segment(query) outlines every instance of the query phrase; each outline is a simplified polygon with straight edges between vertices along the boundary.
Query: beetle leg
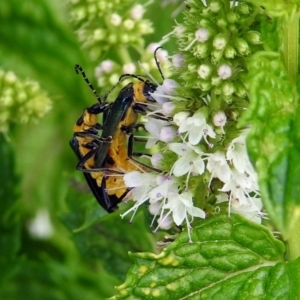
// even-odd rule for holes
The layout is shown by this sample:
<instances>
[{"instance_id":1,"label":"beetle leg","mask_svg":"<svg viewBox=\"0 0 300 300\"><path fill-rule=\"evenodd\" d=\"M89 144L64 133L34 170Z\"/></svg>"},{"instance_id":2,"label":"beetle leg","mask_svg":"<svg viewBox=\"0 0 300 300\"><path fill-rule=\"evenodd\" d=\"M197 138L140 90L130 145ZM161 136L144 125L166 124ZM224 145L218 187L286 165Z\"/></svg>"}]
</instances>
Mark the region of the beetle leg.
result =
<instances>
[{"instance_id":1,"label":"beetle leg","mask_svg":"<svg viewBox=\"0 0 300 300\"><path fill-rule=\"evenodd\" d=\"M149 169L157 172L159 173L163 172L161 170L148 165L141 162L133 157L134 156L139 156L139 157L143 155L150 155L140 152L133 152L133 144L134 140L139 141L145 141L144 139L142 140L136 137L132 134L130 136L129 134L128 145L128 158L138 164ZM136 154L138 155L135 155Z\"/></svg>"}]
</instances>

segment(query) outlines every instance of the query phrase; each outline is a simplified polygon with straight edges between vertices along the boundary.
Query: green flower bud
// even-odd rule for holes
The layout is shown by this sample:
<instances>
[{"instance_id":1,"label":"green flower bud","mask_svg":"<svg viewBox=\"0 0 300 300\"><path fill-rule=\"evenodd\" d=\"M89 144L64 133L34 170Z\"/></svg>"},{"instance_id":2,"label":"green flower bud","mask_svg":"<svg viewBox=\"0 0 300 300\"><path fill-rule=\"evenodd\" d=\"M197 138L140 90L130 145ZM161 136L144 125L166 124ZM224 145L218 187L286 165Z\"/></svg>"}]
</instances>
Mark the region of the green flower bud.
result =
<instances>
[{"instance_id":1,"label":"green flower bud","mask_svg":"<svg viewBox=\"0 0 300 300\"><path fill-rule=\"evenodd\" d=\"M255 31L248 31L243 37L246 41L253 45L263 44L262 43L261 34L259 32Z\"/></svg>"},{"instance_id":2,"label":"green flower bud","mask_svg":"<svg viewBox=\"0 0 300 300\"><path fill-rule=\"evenodd\" d=\"M210 10L214 13L218 13L222 8L222 6L223 6L221 2L216 0L214 0L210 2L209 6Z\"/></svg>"},{"instance_id":3,"label":"green flower bud","mask_svg":"<svg viewBox=\"0 0 300 300\"><path fill-rule=\"evenodd\" d=\"M222 90L222 94L225 96L230 96L235 92L235 88L233 83L229 81L227 81L223 83L221 88Z\"/></svg>"},{"instance_id":4,"label":"green flower bud","mask_svg":"<svg viewBox=\"0 0 300 300\"><path fill-rule=\"evenodd\" d=\"M195 45L193 49L193 54L197 57L201 58L205 58L205 57L209 56L210 52L209 54L209 47L207 43L199 43Z\"/></svg>"},{"instance_id":5,"label":"green flower bud","mask_svg":"<svg viewBox=\"0 0 300 300\"><path fill-rule=\"evenodd\" d=\"M133 29L135 25L135 22L134 21L130 19L126 19L126 21L125 19L123 23L124 29L125 29L129 31Z\"/></svg>"},{"instance_id":6,"label":"green flower bud","mask_svg":"<svg viewBox=\"0 0 300 300\"><path fill-rule=\"evenodd\" d=\"M227 45L225 48L224 53L224 57L230 59L234 58L235 57L237 53L235 49L235 48L230 45Z\"/></svg>"},{"instance_id":7,"label":"green flower bud","mask_svg":"<svg viewBox=\"0 0 300 300\"><path fill-rule=\"evenodd\" d=\"M106 38L106 34L105 30L98 28L99 29L95 29L93 33L93 39L96 41L100 41L105 39Z\"/></svg>"},{"instance_id":8,"label":"green flower bud","mask_svg":"<svg viewBox=\"0 0 300 300\"><path fill-rule=\"evenodd\" d=\"M2 108L0 115L0 131L6 133L9 129L10 123L26 123L29 121L35 122L51 109L51 101L41 89L38 83L33 81L20 81L13 72L5 72L1 70L0 73L0 80L1 84L0 91L0 105Z\"/></svg>"},{"instance_id":9,"label":"green flower bud","mask_svg":"<svg viewBox=\"0 0 300 300\"><path fill-rule=\"evenodd\" d=\"M212 67L211 66L206 64L202 64L198 69L197 74L198 72L199 77L206 80L207 79L211 76L212 71Z\"/></svg>"},{"instance_id":10,"label":"green flower bud","mask_svg":"<svg viewBox=\"0 0 300 300\"><path fill-rule=\"evenodd\" d=\"M226 19L221 17L217 19L216 22L217 25L222 28L226 28L228 25L228 23Z\"/></svg>"},{"instance_id":11,"label":"green flower bud","mask_svg":"<svg viewBox=\"0 0 300 300\"><path fill-rule=\"evenodd\" d=\"M195 72L196 71L198 66L195 64L188 64L188 70L192 72Z\"/></svg>"},{"instance_id":12,"label":"green flower bud","mask_svg":"<svg viewBox=\"0 0 300 300\"><path fill-rule=\"evenodd\" d=\"M196 82L196 86L202 90L203 91L209 91L211 88L212 87L210 81L202 80L200 80Z\"/></svg>"},{"instance_id":13,"label":"green flower bud","mask_svg":"<svg viewBox=\"0 0 300 300\"><path fill-rule=\"evenodd\" d=\"M227 18L228 22L233 24L234 23L238 22L240 17L239 15L231 11L231 13L230 11L227 15Z\"/></svg>"},{"instance_id":14,"label":"green flower bud","mask_svg":"<svg viewBox=\"0 0 300 300\"><path fill-rule=\"evenodd\" d=\"M247 42L243 39L241 38L237 38L234 40L234 44L238 52L242 55L248 55L250 53L250 49Z\"/></svg>"},{"instance_id":15,"label":"green flower bud","mask_svg":"<svg viewBox=\"0 0 300 300\"><path fill-rule=\"evenodd\" d=\"M222 59L223 55L223 50L213 50L211 54L211 63L215 65L216 64Z\"/></svg>"},{"instance_id":16,"label":"green flower bud","mask_svg":"<svg viewBox=\"0 0 300 300\"><path fill-rule=\"evenodd\" d=\"M213 86L217 86L220 85L221 81L222 81L221 77L217 76L218 77L212 77L211 79L211 83Z\"/></svg>"},{"instance_id":17,"label":"green flower bud","mask_svg":"<svg viewBox=\"0 0 300 300\"><path fill-rule=\"evenodd\" d=\"M235 90L235 94L241 98L245 98L247 95L247 91L243 84L238 81L236 81L235 83L234 81Z\"/></svg>"},{"instance_id":18,"label":"green flower bud","mask_svg":"<svg viewBox=\"0 0 300 300\"><path fill-rule=\"evenodd\" d=\"M248 15L251 13L252 9L249 5L245 3L243 3L239 4L236 8L236 10L239 14Z\"/></svg>"},{"instance_id":19,"label":"green flower bud","mask_svg":"<svg viewBox=\"0 0 300 300\"><path fill-rule=\"evenodd\" d=\"M225 47L227 43L227 39L226 39L225 35L220 33L221 34L218 34L214 37L213 42L213 47L217 50L223 50Z\"/></svg>"}]
</instances>

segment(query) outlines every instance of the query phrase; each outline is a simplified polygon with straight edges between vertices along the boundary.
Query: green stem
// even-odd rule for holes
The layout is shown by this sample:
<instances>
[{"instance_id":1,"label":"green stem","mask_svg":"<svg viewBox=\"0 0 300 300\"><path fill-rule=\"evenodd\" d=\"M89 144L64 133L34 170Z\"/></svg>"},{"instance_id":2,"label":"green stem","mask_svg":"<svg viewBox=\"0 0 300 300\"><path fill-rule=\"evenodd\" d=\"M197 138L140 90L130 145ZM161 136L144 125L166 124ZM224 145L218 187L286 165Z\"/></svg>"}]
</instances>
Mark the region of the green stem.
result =
<instances>
[{"instance_id":1,"label":"green stem","mask_svg":"<svg viewBox=\"0 0 300 300\"><path fill-rule=\"evenodd\" d=\"M296 88L296 81L298 73L298 57L299 33L299 19L300 13L294 15L291 20L285 19L283 22L283 31L284 35L283 40L283 57L285 66L294 89L294 95L297 95ZM298 213L297 219L293 227L290 231L287 241L287 248L288 260L291 261L299 257L300 257L300 218ZM296 101L299 99L295 99Z\"/></svg>"},{"instance_id":2,"label":"green stem","mask_svg":"<svg viewBox=\"0 0 300 300\"><path fill-rule=\"evenodd\" d=\"M126 64L132 62L132 59L128 51L127 47L123 46L124 47L116 47L116 51L121 62L121 65L125 65Z\"/></svg>"},{"instance_id":3,"label":"green stem","mask_svg":"<svg viewBox=\"0 0 300 300\"><path fill-rule=\"evenodd\" d=\"M298 71L298 50L299 22L299 14L295 14L292 19L285 19L283 22L283 31L284 35L283 40L283 52L284 64L292 82L295 84Z\"/></svg>"},{"instance_id":4,"label":"green stem","mask_svg":"<svg viewBox=\"0 0 300 300\"><path fill-rule=\"evenodd\" d=\"M299 257L300 257L300 218L298 217L296 222L295 223L293 228L292 229L287 241L287 248L288 260L291 261Z\"/></svg>"}]
</instances>

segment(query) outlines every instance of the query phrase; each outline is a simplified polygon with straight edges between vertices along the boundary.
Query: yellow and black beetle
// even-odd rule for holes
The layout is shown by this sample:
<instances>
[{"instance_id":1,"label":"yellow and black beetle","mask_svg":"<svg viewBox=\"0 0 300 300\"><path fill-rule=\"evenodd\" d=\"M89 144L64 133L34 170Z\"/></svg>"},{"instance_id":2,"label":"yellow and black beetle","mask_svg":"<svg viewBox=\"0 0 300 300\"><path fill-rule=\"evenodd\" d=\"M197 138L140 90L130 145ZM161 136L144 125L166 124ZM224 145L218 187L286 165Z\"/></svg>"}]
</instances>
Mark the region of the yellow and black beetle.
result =
<instances>
[{"instance_id":1,"label":"yellow and black beetle","mask_svg":"<svg viewBox=\"0 0 300 300\"><path fill-rule=\"evenodd\" d=\"M99 96L80 66L75 65L76 72L80 71L88 85L93 91L98 101L99 102L85 109L77 121L73 129L74 134L70 142L71 147L76 154L79 160L76 168L82 171L90 188L98 202L109 214L118 208L117 204L121 202L127 194L129 190L125 186L121 175L131 171L149 168L154 169L139 162L135 163L131 162L134 154L132 148L134 137L132 131L137 124L138 114L145 114L150 110L147 104L156 102L151 94L156 91L157 85L134 74L125 74L120 77L120 81L126 78L132 77L138 79L138 82L131 82L122 88L114 102L110 103L105 103ZM98 123L98 115L103 112L103 125ZM155 52L155 60L159 69L159 64L156 58L156 50ZM129 141L127 147L127 136L129 135ZM100 136L99 130L103 130ZM104 99L106 100L108 93Z\"/></svg>"}]
</instances>

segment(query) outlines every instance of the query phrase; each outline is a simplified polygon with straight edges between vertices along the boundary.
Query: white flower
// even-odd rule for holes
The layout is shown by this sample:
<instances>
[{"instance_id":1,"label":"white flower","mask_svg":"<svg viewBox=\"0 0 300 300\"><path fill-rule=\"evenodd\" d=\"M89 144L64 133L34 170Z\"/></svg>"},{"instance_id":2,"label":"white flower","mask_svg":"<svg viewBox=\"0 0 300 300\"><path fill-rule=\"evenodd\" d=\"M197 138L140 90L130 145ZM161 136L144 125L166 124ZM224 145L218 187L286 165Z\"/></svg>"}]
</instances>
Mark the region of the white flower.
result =
<instances>
[{"instance_id":1,"label":"white flower","mask_svg":"<svg viewBox=\"0 0 300 300\"><path fill-rule=\"evenodd\" d=\"M167 102L163 103L162 107L162 111L165 116L171 116L172 113L175 107L174 103L170 102Z\"/></svg>"},{"instance_id":2,"label":"white flower","mask_svg":"<svg viewBox=\"0 0 300 300\"><path fill-rule=\"evenodd\" d=\"M154 203L154 202L167 198L170 187L172 190L172 186L176 187L176 190L178 185L172 176L163 176L161 175L157 177L157 182L156 180L157 185L155 188L151 189L151 190L149 193L150 203Z\"/></svg>"},{"instance_id":3,"label":"white flower","mask_svg":"<svg viewBox=\"0 0 300 300\"><path fill-rule=\"evenodd\" d=\"M173 224L173 220L171 216L167 214L168 215L163 215L157 219L158 226L163 230L168 230L168 229L172 228Z\"/></svg>"},{"instance_id":4,"label":"white flower","mask_svg":"<svg viewBox=\"0 0 300 300\"><path fill-rule=\"evenodd\" d=\"M178 126L179 126L184 122L185 122L188 117L190 116L190 112L185 111L177 113L173 117L173 122Z\"/></svg>"},{"instance_id":5,"label":"white flower","mask_svg":"<svg viewBox=\"0 0 300 300\"><path fill-rule=\"evenodd\" d=\"M147 142L145 147L148 149L155 145L155 143L160 140L161 140L161 131L162 129L170 124L169 122L163 120L152 118L149 117L147 123L145 123L145 129L149 132L151 136Z\"/></svg>"},{"instance_id":6,"label":"white flower","mask_svg":"<svg viewBox=\"0 0 300 300\"><path fill-rule=\"evenodd\" d=\"M192 145L196 145L201 141L202 137L210 147L212 147L212 143L211 145L207 140L207 135L211 137L211 138L215 138L216 135L212 128L206 122L206 116L204 112L202 111L197 111L192 117L188 117L185 121L183 121L179 127L179 133L182 133L187 132L187 134L189 138L189 143Z\"/></svg>"},{"instance_id":7,"label":"white flower","mask_svg":"<svg viewBox=\"0 0 300 300\"><path fill-rule=\"evenodd\" d=\"M193 205L193 196L191 192L187 192L179 193L175 189L169 193L168 198L168 202L163 206L163 210L169 209L172 214L173 219L176 225L179 226L185 221L186 221L190 242L192 242L190 233L191 227L190 223L193 219L193 217L205 218L205 212L201 209ZM192 220L189 222L188 215L192 216Z\"/></svg>"},{"instance_id":8,"label":"white flower","mask_svg":"<svg viewBox=\"0 0 300 300\"><path fill-rule=\"evenodd\" d=\"M136 171L131 171L133 172L126 173L123 178L124 182L127 187L132 188L128 194L126 195L126 199L132 198L130 199L132 199L136 202L134 206L123 214L124 215L121 215L122 218L126 215L131 211L136 209L142 204L149 199L149 195L148 194L151 189L157 185L156 181L157 177L158 176L153 174L147 173L143 173Z\"/></svg>"},{"instance_id":9,"label":"white flower","mask_svg":"<svg viewBox=\"0 0 300 300\"><path fill-rule=\"evenodd\" d=\"M203 174L205 169L205 165L202 157L206 154L199 149L190 145L182 143L170 143L169 146L170 150L174 152L180 156L180 157L174 164L172 168L172 173L177 177L183 176L183 175L188 173Z\"/></svg>"},{"instance_id":10,"label":"white flower","mask_svg":"<svg viewBox=\"0 0 300 300\"><path fill-rule=\"evenodd\" d=\"M230 167L229 167L225 158L225 154L221 152L216 152L211 154L208 158L207 166L207 170L210 172L212 177L216 177L225 183L231 180L231 172Z\"/></svg>"},{"instance_id":11,"label":"white flower","mask_svg":"<svg viewBox=\"0 0 300 300\"><path fill-rule=\"evenodd\" d=\"M161 153L159 152L156 153L151 155L151 158L150 158L152 166L156 168L159 168L160 166L160 162L163 157Z\"/></svg>"},{"instance_id":12,"label":"white flower","mask_svg":"<svg viewBox=\"0 0 300 300\"><path fill-rule=\"evenodd\" d=\"M178 83L174 80L170 79L164 79L162 86L163 92L167 95L172 95L174 94L177 87L178 87Z\"/></svg>"},{"instance_id":13,"label":"white flower","mask_svg":"<svg viewBox=\"0 0 300 300\"><path fill-rule=\"evenodd\" d=\"M160 132L160 140L166 143L170 142L171 141L175 138L176 134L176 132L177 132L175 128L171 126L165 126L167 127L163 127Z\"/></svg>"},{"instance_id":14,"label":"white flower","mask_svg":"<svg viewBox=\"0 0 300 300\"><path fill-rule=\"evenodd\" d=\"M228 147L227 153L226 154L226 158L231 161L234 166L240 173L244 173L246 171L247 167L249 164L249 158L247 152L245 139L248 131L243 131L241 135L236 138L232 140Z\"/></svg>"},{"instance_id":15,"label":"white flower","mask_svg":"<svg viewBox=\"0 0 300 300\"><path fill-rule=\"evenodd\" d=\"M265 214L261 211L262 209L262 202L260 198L252 197L247 198L243 203L237 198L231 197L230 195L231 199L229 203L230 207L229 208L229 213L231 212L239 214L252 221L257 223L261 223L261 221ZM216 195L217 201L217 203L220 203L229 201L228 196L226 193L222 193L217 196Z\"/></svg>"},{"instance_id":16,"label":"white flower","mask_svg":"<svg viewBox=\"0 0 300 300\"><path fill-rule=\"evenodd\" d=\"M242 204L240 203L239 199L236 198L231 200L231 212L239 214L252 221L260 224L263 216L264 215L261 211L262 207L262 202L260 198L256 198L252 197L251 198L247 198L249 202Z\"/></svg>"}]
</instances>

